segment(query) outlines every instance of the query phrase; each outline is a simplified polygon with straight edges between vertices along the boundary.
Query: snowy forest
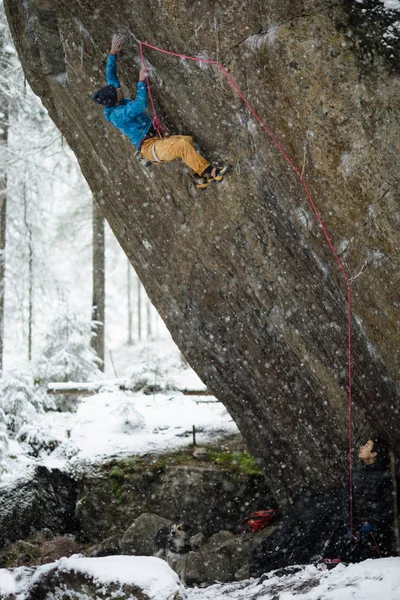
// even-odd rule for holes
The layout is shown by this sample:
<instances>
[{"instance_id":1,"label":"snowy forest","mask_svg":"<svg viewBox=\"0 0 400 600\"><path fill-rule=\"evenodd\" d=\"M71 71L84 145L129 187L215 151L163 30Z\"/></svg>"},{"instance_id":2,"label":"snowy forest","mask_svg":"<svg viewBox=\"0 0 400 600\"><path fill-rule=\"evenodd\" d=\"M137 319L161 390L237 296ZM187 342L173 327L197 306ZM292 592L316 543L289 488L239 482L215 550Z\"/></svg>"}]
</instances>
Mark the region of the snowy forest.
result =
<instances>
[{"instance_id":1,"label":"snowy forest","mask_svg":"<svg viewBox=\"0 0 400 600\"><path fill-rule=\"evenodd\" d=\"M204 8L189 0L119 0L111 6L90 0L0 0L0 600L223 600L372 600L378 593L386 600L399 600L400 547L398 485L400 458L399 199L400 135L399 74L400 0L308 0L207 2Z\"/></svg>"},{"instance_id":2,"label":"snowy forest","mask_svg":"<svg viewBox=\"0 0 400 600\"><path fill-rule=\"evenodd\" d=\"M10 36L2 8L2 163L4 187L6 191L7 205L3 203L5 235L2 244L4 255L4 311L2 319L2 364L6 370L41 363L47 337L56 339L69 320L84 328L90 325L92 297L93 245L93 219L91 194L73 155L59 130L55 128L41 102L32 92L26 80ZM161 328L155 313L128 262L105 225L104 249L107 313L110 323L106 331L106 344L109 351L123 344L132 344L134 340L158 337Z\"/></svg>"},{"instance_id":3,"label":"snowy forest","mask_svg":"<svg viewBox=\"0 0 400 600\"><path fill-rule=\"evenodd\" d=\"M48 381L81 382L124 374L128 361L123 358L137 341L152 341L166 337L165 327L152 306L138 278L103 219L93 207L92 195L72 153L59 130L53 124L42 104L29 87L14 48L2 6L1 18L2 124L1 136L2 194L2 257L1 286L2 290L0 356L2 368L2 460L7 456L7 446L22 425L29 423L34 414L54 407L54 400L45 396ZM98 292L101 305L101 319L97 317L93 297ZM102 322L106 323L102 346L95 346Z\"/></svg>"}]
</instances>

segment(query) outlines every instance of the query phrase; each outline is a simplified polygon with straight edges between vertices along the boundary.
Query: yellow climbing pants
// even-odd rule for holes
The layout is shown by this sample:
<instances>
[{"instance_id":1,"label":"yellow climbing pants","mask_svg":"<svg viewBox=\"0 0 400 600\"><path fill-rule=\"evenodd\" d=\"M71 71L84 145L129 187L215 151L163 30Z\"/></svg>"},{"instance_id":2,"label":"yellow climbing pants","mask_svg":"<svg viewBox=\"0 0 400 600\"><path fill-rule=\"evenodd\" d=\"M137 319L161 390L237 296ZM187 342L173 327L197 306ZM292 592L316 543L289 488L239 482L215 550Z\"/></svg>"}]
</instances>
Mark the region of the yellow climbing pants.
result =
<instances>
[{"instance_id":1,"label":"yellow climbing pants","mask_svg":"<svg viewBox=\"0 0 400 600\"><path fill-rule=\"evenodd\" d=\"M140 151L147 159L155 163L166 163L180 157L194 172L201 176L210 164L206 159L199 155L194 146L193 138L190 136L175 135L161 139L156 137L147 139L143 141Z\"/></svg>"}]
</instances>

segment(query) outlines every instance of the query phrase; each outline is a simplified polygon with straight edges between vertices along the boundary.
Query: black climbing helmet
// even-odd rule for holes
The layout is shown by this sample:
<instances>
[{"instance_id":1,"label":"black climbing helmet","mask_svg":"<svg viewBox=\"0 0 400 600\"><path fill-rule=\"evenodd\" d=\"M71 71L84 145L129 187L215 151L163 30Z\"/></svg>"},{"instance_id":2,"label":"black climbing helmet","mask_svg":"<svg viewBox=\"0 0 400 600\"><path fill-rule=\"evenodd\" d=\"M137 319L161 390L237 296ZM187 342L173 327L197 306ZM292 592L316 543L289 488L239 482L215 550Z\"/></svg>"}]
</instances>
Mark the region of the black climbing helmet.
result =
<instances>
[{"instance_id":1,"label":"black climbing helmet","mask_svg":"<svg viewBox=\"0 0 400 600\"><path fill-rule=\"evenodd\" d=\"M111 85L104 86L94 94L93 99L96 103L102 105L106 108L111 108L117 104L117 90L115 86Z\"/></svg>"}]
</instances>

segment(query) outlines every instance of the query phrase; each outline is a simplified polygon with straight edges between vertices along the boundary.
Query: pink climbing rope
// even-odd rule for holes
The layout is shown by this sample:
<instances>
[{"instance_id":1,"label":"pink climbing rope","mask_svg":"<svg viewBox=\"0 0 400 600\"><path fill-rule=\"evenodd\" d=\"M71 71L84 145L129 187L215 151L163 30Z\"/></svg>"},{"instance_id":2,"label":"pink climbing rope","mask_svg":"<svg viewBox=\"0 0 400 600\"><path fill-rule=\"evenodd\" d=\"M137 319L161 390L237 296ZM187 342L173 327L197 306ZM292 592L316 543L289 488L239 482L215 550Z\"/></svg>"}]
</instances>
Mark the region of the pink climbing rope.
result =
<instances>
[{"instance_id":1,"label":"pink climbing rope","mask_svg":"<svg viewBox=\"0 0 400 600\"><path fill-rule=\"evenodd\" d=\"M350 487L349 494L350 524L351 530L353 530L353 483L352 450L353 439L352 424L353 419L352 410L352 360L351 331L351 287L349 279L342 263L336 251L326 228L320 215L303 175L290 158L271 131L251 105L225 68L217 61L209 59L188 56L180 53L172 52L144 42L140 42L139 45L141 58L143 66L145 65L143 46L147 47L158 52L179 58L197 62L207 63L217 66L223 73L231 85L278 149L302 183L317 219L322 229L328 244L341 271L345 280L347 289L347 327L348 377L348 422L349 444L349 483ZM148 91L151 102L154 117L153 124L161 138L161 132L163 127L160 120L157 115L148 76L146 78Z\"/></svg>"}]
</instances>

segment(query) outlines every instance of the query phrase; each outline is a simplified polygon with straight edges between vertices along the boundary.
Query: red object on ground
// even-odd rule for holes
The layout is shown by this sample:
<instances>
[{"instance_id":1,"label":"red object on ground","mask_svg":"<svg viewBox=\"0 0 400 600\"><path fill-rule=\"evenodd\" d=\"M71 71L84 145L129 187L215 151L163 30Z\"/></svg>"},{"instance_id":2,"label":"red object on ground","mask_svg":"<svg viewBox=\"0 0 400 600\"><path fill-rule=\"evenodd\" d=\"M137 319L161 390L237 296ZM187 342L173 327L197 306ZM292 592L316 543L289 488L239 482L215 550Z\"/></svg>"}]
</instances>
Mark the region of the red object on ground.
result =
<instances>
[{"instance_id":1,"label":"red object on ground","mask_svg":"<svg viewBox=\"0 0 400 600\"><path fill-rule=\"evenodd\" d=\"M269 509L267 510L262 510L252 513L246 517L240 522L239 529L241 533L250 533L257 532L261 530L267 526L271 524L277 513L277 511L273 509Z\"/></svg>"}]
</instances>

